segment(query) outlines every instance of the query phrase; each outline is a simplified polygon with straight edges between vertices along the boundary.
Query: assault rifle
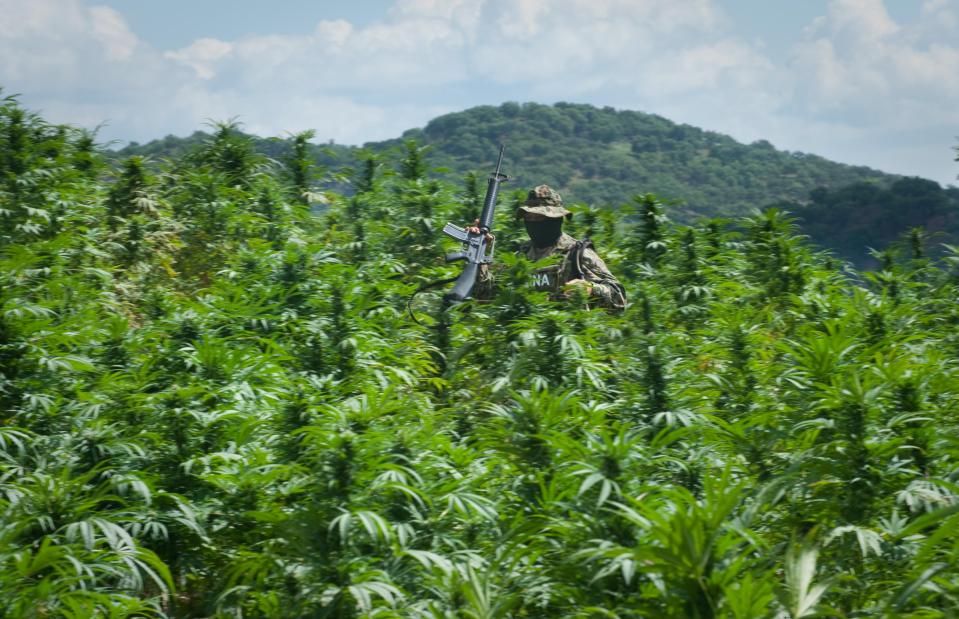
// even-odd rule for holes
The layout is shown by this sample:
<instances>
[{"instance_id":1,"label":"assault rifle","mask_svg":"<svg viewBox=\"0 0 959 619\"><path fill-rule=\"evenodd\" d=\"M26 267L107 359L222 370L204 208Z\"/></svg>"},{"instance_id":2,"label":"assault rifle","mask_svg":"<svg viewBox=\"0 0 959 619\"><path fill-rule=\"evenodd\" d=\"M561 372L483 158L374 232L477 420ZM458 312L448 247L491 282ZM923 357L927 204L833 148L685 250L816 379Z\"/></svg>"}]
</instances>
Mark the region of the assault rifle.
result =
<instances>
[{"instance_id":1,"label":"assault rifle","mask_svg":"<svg viewBox=\"0 0 959 619\"><path fill-rule=\"evenodd\" d=\"M505 145L501 145L495 171L489 176L487 190L483 208L478 224L479 232L475 233L448 222L443 229L444 233L463 244L463 251L446 255L447 262L463 260L467 263L451 291L445 295L448 300L456 302L462 301L469 296L475 284L480 265L492 263L492 256L487 254L489 241L487 239L493 220L497 197L500 183L508 181L509 177L500 171Z\"/></svg>"}]
</instances>

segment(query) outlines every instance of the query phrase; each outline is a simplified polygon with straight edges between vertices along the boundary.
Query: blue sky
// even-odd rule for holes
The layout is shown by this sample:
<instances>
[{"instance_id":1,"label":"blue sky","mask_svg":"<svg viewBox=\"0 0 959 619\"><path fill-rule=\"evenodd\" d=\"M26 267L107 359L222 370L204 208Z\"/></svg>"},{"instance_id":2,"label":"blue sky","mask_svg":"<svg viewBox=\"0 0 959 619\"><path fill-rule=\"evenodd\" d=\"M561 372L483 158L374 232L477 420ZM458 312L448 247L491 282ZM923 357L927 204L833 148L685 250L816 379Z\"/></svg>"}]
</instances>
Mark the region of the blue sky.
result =
<instances>
[{"instance_id":1,"label":"blue sky","mask_svg":"<svg viewBox=\"0 0 959 619\"><path fill-rule=\"evenodd\" d=\"M169 134L187 135L207 121L238 117L251 132L269 136L315 128L318 140L356 144L395 136L442 113L506 101L577 102L648 112L730 135L744 142L765 138L779 148L819 154L832 159L955 184L959 166L954 160L959 128L959 0L409 0L256 2L251 0L165 0L0 0L0 87L55 121L97 127L103 140L144 141Z\"/></svg>"}]
</instances>

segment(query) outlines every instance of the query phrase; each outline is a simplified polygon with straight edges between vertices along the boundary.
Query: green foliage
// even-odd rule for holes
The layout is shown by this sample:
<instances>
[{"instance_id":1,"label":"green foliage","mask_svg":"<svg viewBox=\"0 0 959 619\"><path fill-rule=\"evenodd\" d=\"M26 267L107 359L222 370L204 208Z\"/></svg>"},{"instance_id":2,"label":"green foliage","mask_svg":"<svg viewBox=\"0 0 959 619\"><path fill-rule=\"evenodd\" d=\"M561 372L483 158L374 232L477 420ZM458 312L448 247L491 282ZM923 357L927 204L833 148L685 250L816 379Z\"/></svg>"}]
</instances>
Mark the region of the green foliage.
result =
<instances>
[{"instance_id":1,"label":"green foliage","mask_svg":"<svg viewBox=\"0 0 959 619\"><path fill-rule=\"evenodd\" d=\"M959 188L943 189L932 181L897 177L867 168L839 164L811 154L781 151L762 140L747 145L721 134L675 123L655 115L568 103L552 105L506 103L498 107L482 106L435 118L421 129L411 129L397 139L368 143L361 148L336 145L311 145L309 149L316 165L327 168L336 164L353 166L355 179L352 187L330 178L330 187L337 191L364 193L370 189L377 158L397 150L408 154L399 173L408 178L422 178L428 168L445 168L445 180L455 181L468 174L491 168L497 147L508 135L510 172L522 187L546 183L559 190L567 203L614 210L639 191L683 204L670 209L672 219L689 225L705 217L740 217L772 204L800 215L800 224L813 241L862 266L872 267L865 255L868 248L887 246L909 227L922 226L934 234L949 233L944 242L955 242L959 229ZM121 149L116 156L180 157L209 137L199 132L185 139L168 138ZM275 159L295 158L296 139L269 140L247 136L257 151Z\"/></svg>"},{"instance_id":2,"label":"green foliage","mask_svg":"<svg viewBox=\"0 0 959 619\"><path fill-rule=\"evenodd\" d=\"M309 195L312 189L312 174L313 160L309 151L309 142L315 135L313 129L299 133L293 136L293 152L288 162L289 171L291 176L291 182L294 192L294 199L304 205L309 203Z\"/></svg>"},{"instance_id":3,"label":"green foliage","mask_svg":"<svg viewBox=\"0 0 959 619\"><path fill-rule=\"evenodd\" d=\"M416 142L327 176L349 179L357 191L348 197L328 190L320 213L302 208L322 176L306 158L308 133L277 163L258 155L253 141L228 122L172 160L104 162L90 134L50 125L7 98L0 106L0 217L0 616L23 617L947 617L959 614L959 505L957 249L951 246L941 266L930 261L922 231L880 253L881 271L856 274L808 246L789 214L773 209L736 219L673 225L679 207L645 192L612 209L579 208L572 226L590 236L632 300L620 314L591 309L581 300L552 301L526 285L536 266L514 253L522 238L510 208L523 192L505 195L495 223L498 294L488 301L449 305L435 289L416 297L417 324L406 316L406 299L422 284L453 275L439 231L446 221L469 222L480 206L476 176L454 185L430 176L428 152ZM652 152L651 141L616 145L618 126L599 121L619 114L577 106L505 106L476 114L527 119L540 131L591 132L625 157ZM663 144L696 131L662 124Z\"/></svg>"},{"instance_id":4,"label":"green foliage","mask_svg":"<svg viewBox=\"0 0 959 619\"><path fill-rule=\"evenodd\" d=\"M810 192L808 204L800 205L794 202L782 203L784 207L801 214L803 230L821 245L832 249L844 258L871 269L879 265L867 257L867 250L888 247L905 237L906 241L901 249L915 257L928 253L941 256L940 243L955 243L959 238L959 189L952 187L943 189L935 182L919 178L902 178L886 187L872 183L862 182L842 187L828 189L821 187ZM915 230L920 227L924 230L920 235Z\"/></svg>"},{"instance_id":5,"label":"green foliage","mask_svg":"<svg viewBox=\"0 0 959 619\"><path fill-rule=\"evenodd\" d=\"M838 187L858 181L891 181L891 177L867 168L839 165L813 155L778 151L763 140L746 146L725 135L675 123L655 115L568 103L552 105L506 103L498 107L482 106L432 119L424 128L408 131L402 139L412 138L430 146L433 163L461 172L486 168L502 136L509 136L511 172L527 186L544 182L560 190L567 201L618 205L638 190L685 201L685 207L677 211L676 218L688 222L693 215L724 216L744 215L757 206L789 199L803 202L812 187ZM402 140L391 140L375 146L381 149L398 145Z\"/></svg>"}]
</instances>

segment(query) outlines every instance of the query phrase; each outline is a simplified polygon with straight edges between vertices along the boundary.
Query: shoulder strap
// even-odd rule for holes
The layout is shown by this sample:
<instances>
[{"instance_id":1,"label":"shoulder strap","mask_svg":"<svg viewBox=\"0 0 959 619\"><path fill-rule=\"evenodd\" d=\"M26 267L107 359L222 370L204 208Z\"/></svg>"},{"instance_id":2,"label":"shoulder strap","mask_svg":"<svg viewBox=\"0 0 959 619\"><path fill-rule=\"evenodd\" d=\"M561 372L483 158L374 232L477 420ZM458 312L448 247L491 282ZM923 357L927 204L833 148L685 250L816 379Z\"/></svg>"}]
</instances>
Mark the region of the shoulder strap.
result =
<instances>
[{"instance_id":1,"label":"shoulder strap","mask_svg":"<svg viewBox=\"0 0 959 619\"><path fill-rule=\"evenodd\" d=\"M571 261L571 274L574 279L584 279L584 274L582 267L582 257L587 249L593 249L593 243L588 237L582 240L578 240L571 250L567 253L567 259Z\"/></svg>"}]
</instances>

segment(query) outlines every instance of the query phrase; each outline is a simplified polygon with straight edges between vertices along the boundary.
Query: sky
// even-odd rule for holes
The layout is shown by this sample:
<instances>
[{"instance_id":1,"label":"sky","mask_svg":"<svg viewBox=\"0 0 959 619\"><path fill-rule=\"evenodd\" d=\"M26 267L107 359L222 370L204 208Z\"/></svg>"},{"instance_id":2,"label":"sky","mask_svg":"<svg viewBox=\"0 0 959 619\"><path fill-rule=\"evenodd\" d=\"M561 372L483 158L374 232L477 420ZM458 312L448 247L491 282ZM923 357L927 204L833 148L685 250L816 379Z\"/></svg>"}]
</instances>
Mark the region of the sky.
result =
<instances>
[{"instance_id":1,"label":"sky","mask_svg":"<svg viewBox=\"0 0 959 619\"><path fill-rule=\"evenodd\" d=\"M959 132L959 0L291 0L270 2L239 0L0 0L0 88L52 122L99 128L100 141L117 144L192 133L210 121L238 119L249 132L272 137L314 128L318 141L356 144L395 137L444 113L506 102L575 102L658 114L672 120L727 134L746 143L764 138L780 149L812 153L840 161L957 185Z\"/></svg>"}]
</instances>

